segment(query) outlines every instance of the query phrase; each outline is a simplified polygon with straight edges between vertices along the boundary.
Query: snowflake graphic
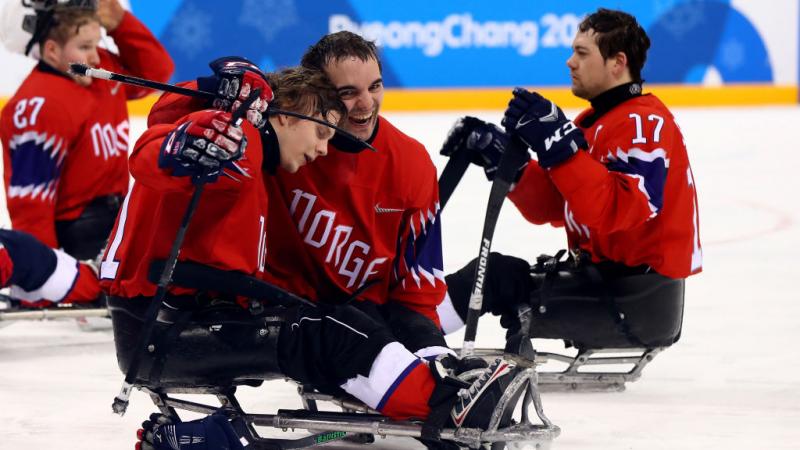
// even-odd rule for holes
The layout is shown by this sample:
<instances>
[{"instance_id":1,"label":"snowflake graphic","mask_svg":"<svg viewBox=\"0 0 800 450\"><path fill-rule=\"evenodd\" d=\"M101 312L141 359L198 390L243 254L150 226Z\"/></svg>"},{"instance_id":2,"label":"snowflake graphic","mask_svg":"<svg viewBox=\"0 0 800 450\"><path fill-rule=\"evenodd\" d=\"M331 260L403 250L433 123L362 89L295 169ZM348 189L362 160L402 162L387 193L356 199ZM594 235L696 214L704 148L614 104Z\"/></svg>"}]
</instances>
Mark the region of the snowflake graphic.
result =
<instances>
[{"instance_id":1,"label":"snowflake graphic","mask_svg":"<svg viewBox=\"0 0 800 450\"><path fill-rule=\"evenodd\" d=\"M209 13L205 12L190 4L184 8L174 17L172 30L172 40L176 49L190 58L194 57L202 50L210 47L212 41L210 32L213 19Z\"/></svg>"},{"instance_id":2,"label":"snowflake graphic","mask_svg":"<svg viewBox=\"0 0 800 450\"><path fill-rule=\"evenodd\" d=\"M676 38L680 38L696 26L705 20L702 2L693 1L683 5L678 6L666 13L663 17L661 21L667 31Z\"/></svg>"},{"instance_id":3,"label":"snowflake graphic","mask_svg":"<svg viewBox=\"0 0 800 450\"><path fill-rule=\"evenodd\" d=\"M736 39L728 39L721 47L721 64L730 69L735 69L741 66L745 61L745 51L741 42Z\"/></svg>"},{"instance_id":4,"label":"snowflake graphic","mask_svg":"<svg viewBox=\"0 0 800 450\"><path fill-rule=\"evenodd\" d=\"M299 21L297 10L294 0L244 0L238 21L242 25L248 26L256 29L266 43L270 43L278 32L293 25Z\"/></svg>"}]
</instances>

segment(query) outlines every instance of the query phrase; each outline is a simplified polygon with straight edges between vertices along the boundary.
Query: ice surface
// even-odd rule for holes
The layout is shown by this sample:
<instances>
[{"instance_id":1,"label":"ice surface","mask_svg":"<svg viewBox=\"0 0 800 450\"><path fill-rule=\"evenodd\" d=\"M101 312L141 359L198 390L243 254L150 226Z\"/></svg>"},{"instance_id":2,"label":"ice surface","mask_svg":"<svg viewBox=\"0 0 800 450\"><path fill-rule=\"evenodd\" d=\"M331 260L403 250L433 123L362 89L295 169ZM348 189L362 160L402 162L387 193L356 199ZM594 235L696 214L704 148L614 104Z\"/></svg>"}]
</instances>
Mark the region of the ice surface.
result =
<instances>
[{"instance_id":1,"label":"ice surface","mask_svg":"<svg viewBox=\"0 0 800 450\"><path fill-rule=\"evenodd\" d=\"M642 378L620 393L554 393L542 395L546 414L563 430L552 449L797 449L800 438L800 353L798 349L800 308L797 255L800 248L798 221L800 110L792 106L742 109L681 109L674 111L686 138L699 194L705 272L688 280L682 341L658 356L645 370ZM133 449L135 428L155 409L145 395L135 391L126 417L112 415L110 405L122 379L116 364L110 332L80 332L74 322L16 323L0 329L0 449ZM477 254L485 203L490 188L479 169L471 168L443 214L446 270L458 268ZM532 259L541 252L551 252L565 246L564 230L528 225L510 204L506 204L498 225L493 249ZM446 161L436 153L455 117L468 113L499 122L500 112L390 114L386 117L430 149L439 170ZM252 412L271 412L280 407L300 407L292 385L276 381L263 388L243 390L242 400ZM483 318L479 327L478 346L499 346L503 335L496 320ZM413 441L389 438L371 445L377 449L421 447ZM143 120L133 120L132 137L142 132ZM463 336L455 334L450 342L457 346ZM536 343L552 349L555 343Z\"/></svg>"}]
</instances>

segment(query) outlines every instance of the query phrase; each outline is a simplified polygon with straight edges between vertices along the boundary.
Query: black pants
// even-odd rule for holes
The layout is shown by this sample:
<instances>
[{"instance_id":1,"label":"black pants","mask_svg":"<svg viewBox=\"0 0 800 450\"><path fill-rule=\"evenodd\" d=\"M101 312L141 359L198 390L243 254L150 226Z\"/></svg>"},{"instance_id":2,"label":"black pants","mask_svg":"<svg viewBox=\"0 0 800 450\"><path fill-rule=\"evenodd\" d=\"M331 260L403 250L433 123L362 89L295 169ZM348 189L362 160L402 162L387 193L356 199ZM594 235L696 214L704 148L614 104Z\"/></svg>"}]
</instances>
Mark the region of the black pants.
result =
<instances>
[{"instance_id":1,"label":"black pants","mask_svg":"<svg viewBox=\"0 0 800 450\"><path fill-rule=\"evenodd\" d=\"M92 260L97 258L104 249L115 222L119 210L123 200L122 196L103 196L92 200L77 219L68 221L56 221L55 225L57 238L59 243L66 253L79 260Z\"/></svg>"},{"instance_id":2,"label":"black pants","mask_svg":"<svg viewBox=\"0 0 800 450\"><path fill-rule=\"evenodd\" d=\"M137 384L149 386L224 386L243 379L267 379L287 376L300 383L311 384L324 391L334 391L348 379L360 374L367 377L375 359L386 344L397 340L389 325L400 326L395 319L384 320L382 309L366 304L360 306L303 306L269 308L254 314L231 302L206 300L199 297L171 297L166 302L173 308L162 308L152 341L154 351L144 353L137 376ZM109 302L120 369L126 372L137 349L136 345L150 299L111 297ZM423 347L428 339L415 339Z\"/></svg>"}]
</instances>

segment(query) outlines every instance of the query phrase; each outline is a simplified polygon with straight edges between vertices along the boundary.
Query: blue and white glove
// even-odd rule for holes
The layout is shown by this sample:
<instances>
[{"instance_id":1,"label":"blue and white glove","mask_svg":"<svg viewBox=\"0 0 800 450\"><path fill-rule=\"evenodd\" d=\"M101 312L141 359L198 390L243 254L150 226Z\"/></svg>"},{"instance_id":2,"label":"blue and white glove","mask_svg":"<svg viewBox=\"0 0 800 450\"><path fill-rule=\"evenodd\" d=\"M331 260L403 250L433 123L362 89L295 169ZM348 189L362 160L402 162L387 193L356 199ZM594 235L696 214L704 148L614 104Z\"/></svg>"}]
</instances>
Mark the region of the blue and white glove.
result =
<instances>
[{"instance_id":1,"label":"blue and white glove","mask_svg":"<svg viewBox=\"0 0 800 450\"><path fill-rule=\"evenodd\" d=\"M136 450L244 450L244 446L226 416L219 411L202 419L186 422L174 422L166 416L156 413L152 414L149 419L142 424L142 428L137 431L137 437Z\"/></svg>"},{"instance_id":2,"label":"blue and white glove","mask_svg":"<svg viewBox=\"0 0 800 450\"><path fill-rule=\"evenodd\" d=\"M456 121L450 131L439 154L450 157L457 151L465 150L470 152L470 162L483 168L486 176L489 181L493 180L502 156L510 141L510 136L500 128L495 125L470 116L465 116ZM517 180L527 164L527 161L517 169Z\"/></svg>"},{"instance_id":3,"label":"blue and white glove","mask_svg":"<svg viewBox=\"0 0 800 450\"><path fill-rule=\"evenodd\" d=\"M550 168L562 163L574 155L578 150L588 148L582 130L571 121L567 119L563 112L557 105L538 94L521 88L516 88L513 92L514 96L510 102L504 116L502 123L508 133L517 136L536 153L539 165L544 168Z\"/></svg>"}]
</instances>

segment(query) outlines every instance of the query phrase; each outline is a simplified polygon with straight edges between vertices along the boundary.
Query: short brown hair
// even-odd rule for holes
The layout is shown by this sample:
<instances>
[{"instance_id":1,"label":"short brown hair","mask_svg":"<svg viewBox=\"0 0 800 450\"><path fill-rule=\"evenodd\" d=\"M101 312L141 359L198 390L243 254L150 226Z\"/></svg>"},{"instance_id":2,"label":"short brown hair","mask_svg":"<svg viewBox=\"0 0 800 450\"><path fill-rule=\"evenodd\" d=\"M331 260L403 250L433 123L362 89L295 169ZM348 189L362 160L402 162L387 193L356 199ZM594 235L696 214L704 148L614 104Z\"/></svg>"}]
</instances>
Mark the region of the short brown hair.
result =
<instances>
[{"instance_id":1,"label":"short brown hair","mask_svg":"<svg viewBox=\"0 0 800 450\"><path fill-rule=\"evenodd\" d=\"M42 44L47 40L53 40L63 46L69 39L78 34L82 26L92 22L99 22L99 19L94 11L85 9L65 9L56 12L53 16L52 24L47 34L41 42Z\"/></svg>"},{"instance_id":2,"label":"short brown hair","mask_svg":"<svg viewBox=\"0 0 800 450\"><path fill-rule=\"evenodd\" d=\"M318 111L325 119L330 111L339 112L342 121L346 115L346 108L340 99L333 85L322 71L299 66L283 69L268 75L269 83L273 90L274 96L271 106L279 109L314 116Z\"/></svg>"},{"instance_id":3,"label":"short brown hair","mask_svg":"<svg viewBox=\"0 0 800 450\"><path fill-rule=\"evenodd\" d=\"M337 62L349 57L354 57L365 62L373 58L378 64L379 69L382 73L382 68L375 43L365 39L359 35L348 31L340 31L338 32L329 34L323 37L316 43L308 48L302 57L301 62L302 66L319 70L324 70L325 66L333 62Z\"/></svg>"},{"instance_id":4,"label":"short brown hair","mask_svg":"<svg viewBox=\"0 0 800 450\"><path fill-rule=\"evenodd\" d=\"M579 32L586 32L591 29L597 34L596 40L601 54L605 60L622 51L627 57L628 65L632 79L637 82L642 82L641 72L646 60L647 52L650 46L650 40L646 33L633 16L622 11L600 8L595 12L589 15L579 24Z\"/></svg>"}]
</instances>

